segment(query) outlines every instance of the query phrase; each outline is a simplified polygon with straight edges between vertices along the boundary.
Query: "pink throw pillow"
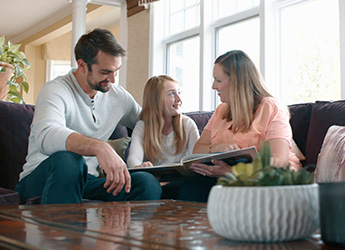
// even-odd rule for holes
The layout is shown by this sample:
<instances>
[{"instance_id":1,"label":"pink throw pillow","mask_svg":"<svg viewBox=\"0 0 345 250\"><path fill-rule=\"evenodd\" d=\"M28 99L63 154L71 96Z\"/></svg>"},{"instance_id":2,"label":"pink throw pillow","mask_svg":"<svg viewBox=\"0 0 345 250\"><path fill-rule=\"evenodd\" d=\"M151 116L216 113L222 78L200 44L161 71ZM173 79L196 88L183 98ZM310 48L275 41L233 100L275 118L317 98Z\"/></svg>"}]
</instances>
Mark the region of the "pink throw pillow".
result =
<instances>
[{"instance_id":1,"label":"pink throw pillow","mask_svg":"<svg viewBox=\"0 0 345 250\"><path fill-rule=\"evenodd\" d=\"M345 181L345 127L333 125L328 130L324 140L318 157L315 174L315 182L334 182Z\"/></svg>"}]
</instances>

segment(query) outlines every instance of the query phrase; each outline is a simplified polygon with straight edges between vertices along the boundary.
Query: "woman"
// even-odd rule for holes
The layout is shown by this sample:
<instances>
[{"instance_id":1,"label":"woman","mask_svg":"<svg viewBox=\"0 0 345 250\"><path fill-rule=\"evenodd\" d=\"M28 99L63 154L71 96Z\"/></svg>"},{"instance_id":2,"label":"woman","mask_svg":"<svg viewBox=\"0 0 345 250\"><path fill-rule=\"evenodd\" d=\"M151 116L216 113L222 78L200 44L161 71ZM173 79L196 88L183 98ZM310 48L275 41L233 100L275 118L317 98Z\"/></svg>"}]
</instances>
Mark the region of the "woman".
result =
<instances>
[{"instance_id":1,"label":"woman","mask_svg":"<svg viewBox=\"0 0 345 250\"><path fill-rule=\"evenodd\" d=\"M199 133L195 122L190 118L181 114L181 107L182 101L180 95L179 83L170 77L162 74L161 76L153 77L148 80L145 86L144 93L143 108L139 117L139 120L134 129L132 135L132 139L127 164L129 168L140 167L146 167L168 163L175 163L180 161L185 155L192 154L194 146L199 137Z\"/></svg>"},{"instance_id":2,"label":"woman","mask_svg":"<svg viewBox=\"0 0 345 250\"><path fill-rule=\"evenodd\" d=\"M280 167L285 167L289 165L293 169L298 170L301 165L297 157L292 151L292 130L289 123L289 113L286 107L281 107L276 99L271 96L265 86L261 75L249 57L242 51L237 51L228 52L218 57L215 62L213 72L214 81L211 88L217 91L222 103L218 107L206 126L194 149L194 153L209 153L233 150L247 147L254 146L259 150L260 144L265 141L270 142L272 154L271 162ZM211 187L216 183L216 178L206 178L209 177L218 177L223 175L227 172L232 172L231 166L221 161L213 160L214 165L208 165L196 163L191 165L190 169L204 176L193 178L186 182L180 192L180 199L187 200L206 201Z\"/></svg>"}]
</instances>

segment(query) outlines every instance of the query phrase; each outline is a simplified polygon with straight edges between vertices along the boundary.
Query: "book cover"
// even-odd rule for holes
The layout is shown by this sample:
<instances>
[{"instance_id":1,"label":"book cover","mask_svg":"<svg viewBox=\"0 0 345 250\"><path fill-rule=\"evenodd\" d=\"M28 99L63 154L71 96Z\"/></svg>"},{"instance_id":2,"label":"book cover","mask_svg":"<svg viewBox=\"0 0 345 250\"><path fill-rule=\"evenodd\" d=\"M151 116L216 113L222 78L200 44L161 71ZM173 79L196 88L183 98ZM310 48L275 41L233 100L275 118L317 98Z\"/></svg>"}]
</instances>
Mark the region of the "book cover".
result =
<instances>
[{"instance_id":1,"label":"book cover","mask_svg":"<svg viewBox=\"0 0 345 250\"><path fill-rule=\"evenodd\" d=\"M188 166L195 162L212 165L211 161L214 159L222 160L231 166L235 165L240 162L248 163L253 161L257 156L258 152L254 146L246 148L230 151L216 153L198 154L194 154L183 157L180 163L175 163L159 165L148 167L132 168L128 170L131 172L144 171L149 172L159 179L161 182L178 180L188 176L198 175L198 174L188 169Z\"/></svg>"}]
</instances>

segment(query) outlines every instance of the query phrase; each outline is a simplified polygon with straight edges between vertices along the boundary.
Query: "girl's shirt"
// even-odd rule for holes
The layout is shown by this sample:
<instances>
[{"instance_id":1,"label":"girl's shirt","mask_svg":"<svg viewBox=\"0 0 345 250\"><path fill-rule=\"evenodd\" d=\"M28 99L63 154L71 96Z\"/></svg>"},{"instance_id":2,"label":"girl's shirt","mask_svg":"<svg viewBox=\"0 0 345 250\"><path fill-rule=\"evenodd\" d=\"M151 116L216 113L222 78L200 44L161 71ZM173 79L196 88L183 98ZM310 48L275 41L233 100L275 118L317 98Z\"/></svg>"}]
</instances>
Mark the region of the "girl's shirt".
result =
<instances>
[{"instance_id":1,"label":"girl's shirt","mask_svg":"<svg viewBox=\"0 0 345 250\"><path fill-rule=\"evenodd\" d=\"M175 155L176 149L174 143L175 132L173 131L167 135L162 135L162 145L166 152L161 152L162 159L152 162L153 165L158 165L170 163L175 163L179 162L184 156L192 154L193 150L195 144L199 138L199 133L197 127L195 123L192 119L187 116L183 116L182 119L183 127L185 131L186 135L186 143L182 151ZM127 163L128 168L133 168L147 160L144 154L143 140L144 136L144 128L145 126L143 121L138 121L134 129L132 134L132 138Z\"/></svg>"}]
</instances>

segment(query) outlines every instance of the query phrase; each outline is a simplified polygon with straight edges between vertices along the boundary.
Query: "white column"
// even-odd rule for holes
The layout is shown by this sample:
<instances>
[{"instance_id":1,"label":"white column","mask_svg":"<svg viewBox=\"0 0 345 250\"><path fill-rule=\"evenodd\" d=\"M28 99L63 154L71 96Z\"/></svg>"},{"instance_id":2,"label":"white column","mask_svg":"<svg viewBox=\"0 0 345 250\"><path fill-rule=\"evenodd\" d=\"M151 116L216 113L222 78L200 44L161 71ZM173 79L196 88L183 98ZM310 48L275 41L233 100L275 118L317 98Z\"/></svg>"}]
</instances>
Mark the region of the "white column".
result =
<instances>
[{"instance_id":1,"label":"white column","mask_svg":"<svg viewBox=\"0 0 345 250\"><path fill-rule=\"evenodd\" d=\"M214 4L212 0L204 0L200 2L200 13L201 17L200 32L200 75L200 91L199 110L207 111L208 110L214 110L216 106L216 97L215 91L212 91L211 88L213 80L212 73L213 69L214 61L216 57L216 50L211 48L215 48L215 29L210 25L212 22L212 5Z\"/></svg>"},{"instance_id":2,"label":"white column","mask_svg":"<svg viewBox=\"0 0 345 250\"><path fill-rule=\"evenodd\" d=\"M121 0L121 9L120 28L120 40L119 42L121 45L126 51L127 54L128 52L128 27L127 8L127 4L126 0ZM119 85L120 85L125 88L127 87L127 57L122 57L122 64L121 69L119 75Z\"/></svg>"},{"instance_id":3,"label":"white column","mask_svg":"<svg viewBox=\"0 0 345 250\"><path fill-rule=\"evenodd\" d=\"M71 62L71 66L76 68L77 64L75 58L74 52L74 48L77 42L82 35L85 34L86 30L86 10L87 0L72 0L73 5L72 20L72 31Z\"/></svg>"},{"instance_id":4,"label":"white column","mask_svg":"<svg viewBox=\"0 0 345 250\"><path fill-rule=\"evenodd\" d=\"M276 1L274 0L261 0L260 3L260 36L260 70L262 74L265 81L267 87L272 95L283 101L283 96L281 92L280 80L279 69L280 65L277 61L279 50L278 45L279 43L277 35L277 26L279 25L279 21L276 14L278 10L276 9L276 5L272 4Z\"/></svg>"}]
</instances>

